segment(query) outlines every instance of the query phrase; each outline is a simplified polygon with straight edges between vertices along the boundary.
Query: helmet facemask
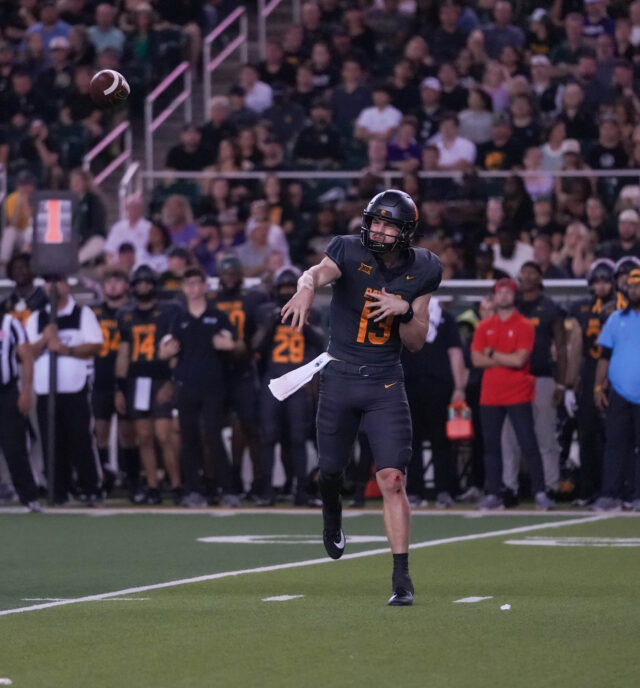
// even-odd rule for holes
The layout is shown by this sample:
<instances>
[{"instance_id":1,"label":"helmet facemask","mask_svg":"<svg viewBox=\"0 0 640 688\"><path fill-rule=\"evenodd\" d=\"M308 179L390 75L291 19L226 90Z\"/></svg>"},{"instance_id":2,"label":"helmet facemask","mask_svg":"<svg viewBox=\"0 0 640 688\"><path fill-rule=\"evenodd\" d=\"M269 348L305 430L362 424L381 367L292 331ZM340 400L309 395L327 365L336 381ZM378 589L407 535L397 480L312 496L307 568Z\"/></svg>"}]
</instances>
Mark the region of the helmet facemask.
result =
<instances>
[{"instance_id":1,"label":"helmet facemask","mask_svg":"<svg viewBox=\"0 0 640 688\"><path fill-rule=\"evenodd\" d=\"M397 222L389 218L386 218L376 213L369 213L365 211L363 214L363 219L361 227L361 240L363 245L373 253L381 254L404 250L409 248L413 234L414 228L409 229L405 226L409 223ZM398 228L398 234L393 242L382 242L371 239L371 226L375 218L379 219L393 225Z\"/></svg>"}]
</instances>

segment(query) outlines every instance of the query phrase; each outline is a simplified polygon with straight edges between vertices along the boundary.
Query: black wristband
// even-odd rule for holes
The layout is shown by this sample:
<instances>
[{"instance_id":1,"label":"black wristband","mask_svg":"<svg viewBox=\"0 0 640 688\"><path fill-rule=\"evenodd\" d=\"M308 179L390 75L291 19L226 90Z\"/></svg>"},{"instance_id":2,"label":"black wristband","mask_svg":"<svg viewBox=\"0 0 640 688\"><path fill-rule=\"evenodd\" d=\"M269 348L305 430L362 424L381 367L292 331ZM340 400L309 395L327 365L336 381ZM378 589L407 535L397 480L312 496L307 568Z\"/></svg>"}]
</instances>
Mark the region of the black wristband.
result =
<instances>
[{"instance_id":1,"label":"black wristband","mask_svg":"<svg viewBox=\"0 0 640 688\"><path fill-rule=\"evenodd\" d=\"M411 305L409 303L409 307L407 311L402 315L399 318L400 323L406 324L412 320L414 316L414 312Z\"/></svg>"},{"instance_id":2,"label":"black wristband","mask_svg":"<svg viewBox=\"0 0 640 688\"><path fill-rule=\"evenodd\" d=\"M125 393L126 391L126 378L122 377L117 377L116 380L116 391L119 391Z\"/></svg>"}]
</instances>

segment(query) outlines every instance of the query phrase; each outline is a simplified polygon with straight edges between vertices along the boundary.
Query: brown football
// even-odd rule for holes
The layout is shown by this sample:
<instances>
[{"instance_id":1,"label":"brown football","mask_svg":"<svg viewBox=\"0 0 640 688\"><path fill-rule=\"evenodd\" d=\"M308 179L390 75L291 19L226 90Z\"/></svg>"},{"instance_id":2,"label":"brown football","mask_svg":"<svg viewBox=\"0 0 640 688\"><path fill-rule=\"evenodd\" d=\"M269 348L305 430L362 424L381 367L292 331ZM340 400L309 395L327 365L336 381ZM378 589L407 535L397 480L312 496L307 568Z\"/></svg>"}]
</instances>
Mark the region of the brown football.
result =
<instances>
[{"instance_id":1,"label":"brown football","mask_svg":"<svg viewBox=\"0 0 640 688\"><path fill-rule=\"evenodd\" d=\"M90 95L93 101L98 107L106 109L111 108L124 102L128 97L130 93L130 88L124 77L118 72L114 70L106 69L98 72L94 75L90 83Z\"/></svg>"}]
</instances>

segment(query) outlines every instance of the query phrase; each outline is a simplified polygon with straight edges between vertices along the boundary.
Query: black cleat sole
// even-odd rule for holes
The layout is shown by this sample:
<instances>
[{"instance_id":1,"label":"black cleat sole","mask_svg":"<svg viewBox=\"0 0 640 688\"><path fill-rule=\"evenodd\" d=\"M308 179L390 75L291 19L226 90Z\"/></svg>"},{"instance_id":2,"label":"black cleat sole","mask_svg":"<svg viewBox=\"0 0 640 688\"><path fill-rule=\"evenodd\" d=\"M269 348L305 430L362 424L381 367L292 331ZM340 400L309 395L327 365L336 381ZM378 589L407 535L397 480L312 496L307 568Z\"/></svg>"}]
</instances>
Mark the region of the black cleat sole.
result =
<instances>
[{"instance_id":1,"label":"black cleat sole","mask_svg":"<svg viewBox=\"0 0 640 688\"><path fill-rule=\"evenodd\" d=\"M330 535L327 531L323 531L323 541L326 552L332 559L336 560L342 557L345 548L346 540L344 533L340 528L338 542L335 541L335 532Z\"/></svg>"}]
</instances>

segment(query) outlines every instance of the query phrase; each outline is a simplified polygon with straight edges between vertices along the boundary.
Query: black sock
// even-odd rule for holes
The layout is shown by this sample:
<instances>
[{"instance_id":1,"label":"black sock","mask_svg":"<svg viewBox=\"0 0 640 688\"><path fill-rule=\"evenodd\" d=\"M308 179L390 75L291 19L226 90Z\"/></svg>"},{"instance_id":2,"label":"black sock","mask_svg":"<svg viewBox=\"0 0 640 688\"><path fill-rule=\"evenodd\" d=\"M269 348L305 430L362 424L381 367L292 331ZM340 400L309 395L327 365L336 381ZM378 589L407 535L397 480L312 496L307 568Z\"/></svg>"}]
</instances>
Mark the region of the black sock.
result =
<instances>
[{"instance_id":1,"label":"black sock","mask_svg":"<svg viewBox=\"0 0 640 688\"><path fill-rule=\"evenodd\" d=\"M341 512L341 501L340 496L343 483L343 477L342 473L336 474L328 474L320 472L318 481L320 493L322 498L324 508L326 512L332 515L340 516Z\"/></svg>"},{"instance_id":2,"label":"black sock","mask_svg":"<svg viewBox=\"0 0 640 688\"><path fill-rule=\"evenodd\" d=\"M400 554L393 553L393 561L394 565L393 572L393 579L402 578L409 576L408 553L398 553Z\"/></svg>"},{"instance_id":3,"label":"black sock","mask_svg":"<svg viewBox=\"0 0 640 688\"><path fill-rule=\"evenodd\" d=\"M99 459L102 468L111 471L111 468L108 466L109 462L109 452L108 448L98 448Z\"/></svg>"},{"instance_id":4,"label":"black sock","mask_svg":"<svg viewBox=\"0 0 640 688\"><path fill-rule=\"evenodd\" d=\"M119 459L120 469L124 471L127 477L128 486L130 490L135 490L139 482L140 472L140 466L139 451L137 447L121 447L119 453Z\"/></svg>"}]
</instances>

